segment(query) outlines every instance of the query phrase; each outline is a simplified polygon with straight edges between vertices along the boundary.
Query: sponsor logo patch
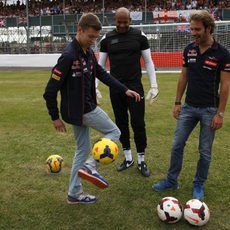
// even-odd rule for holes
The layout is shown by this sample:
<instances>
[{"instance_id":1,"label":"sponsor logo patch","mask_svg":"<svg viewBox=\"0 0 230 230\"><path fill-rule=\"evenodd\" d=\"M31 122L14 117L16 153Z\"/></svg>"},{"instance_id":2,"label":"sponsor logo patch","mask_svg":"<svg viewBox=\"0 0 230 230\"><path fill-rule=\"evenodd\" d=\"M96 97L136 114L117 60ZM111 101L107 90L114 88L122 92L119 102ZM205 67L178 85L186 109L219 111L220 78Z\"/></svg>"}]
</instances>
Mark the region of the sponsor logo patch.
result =
<instances>
[{"instance_id":1,"label":"sponsor logo patch","mask_svg":"<svg viewBox=\"0 0 230 230\"><path fill-rule=\"evenodd\" d=\"M58 81L61 79L60 77L53 73L51 76L52 78Z\"/></svg>"},{"instance_id":2,"label":"sponsor logo patch","mask_svg":"<svg viewBox=\"0 0 230 230\"><path fill-rule=\"evenodd\" d=\"M207 66L216 67L217 67L217 63L210 60L205 60L205 62L204 62Z\"/></svg>"},{"instance_id":3,"label":"sponsor logo patch","mask_svg":"<svg viewBox=\"0 0 230 230\"><path fill-rule=\"evenodd\" d=\"M82 73L80 72L73 72L72 75L72 77L81 77L82 75Z\"/></svg>"},{"instance_id":4,"label":"sponsor logo patch","mask_svg":"<svg viewBox=\"0 0 230 230\"><path fill-rule=\"evenodd\" d=\"M209 56L208 59L218 62L218 59L215 57L214 56L212 57Z\"/></svg>"},{"instance_id":5,"label":"sponsor logo patch","mask_svg":"<svg viewBox=\"0 0 230 230\"><path fill-rule=\"evenodd\" d=\"M196 57L197 55L197 51L194 49L190 50L189 49L187 56L190 57Z\"/></svg>"},{"instance_id":6,"label":"sponsor logo patch","mask_svg":"<svg viewBox=\"0 0 230 230\"><path fill-rule=\"evenodd\" d=\"M110 43L112 44L110 45L118 43L120 41L117 39L112 39Z\"/></svg>"},{"instance_id":7,"label":"sponsor logo patch","mask_svg":"<svg viewBox=\"0 0 230 230\"><path fill-rule=\"evenodd\" d=\"M73 62L72 68L73 70L77 69L81 69L81 64L79 60L77 60Z\"/></svg>"},{"instance_id":8,"label":"sponsor logo patch","mask_svg":"<svg viewBox=\"0 0 230 230\"><path fill-rule=\"evenodd\" d=\"M196 63L196 58L189 58L188 61L188 63Z\"/></svg>"},{"instance_id":9,"label":"sponsor logo patch","mask_svg":"<svg viewBox=\"0 0 230 230\"><path fill-rule=\"evenodd\" d=\"M212 68L208 66L203 66L203 68L210 70L212 70Z\"/></svg>"},{"instance_id":10,"label":"sponsor logo patch","mask_svg":"<svg viewBox=\"0 0 230 230\"><path fill-rule=\"evenodd\" d=\"M52 71L55 72L57 74L62 75L62 72L60 71L56 68Z\"/></svg>"}]
</instances>

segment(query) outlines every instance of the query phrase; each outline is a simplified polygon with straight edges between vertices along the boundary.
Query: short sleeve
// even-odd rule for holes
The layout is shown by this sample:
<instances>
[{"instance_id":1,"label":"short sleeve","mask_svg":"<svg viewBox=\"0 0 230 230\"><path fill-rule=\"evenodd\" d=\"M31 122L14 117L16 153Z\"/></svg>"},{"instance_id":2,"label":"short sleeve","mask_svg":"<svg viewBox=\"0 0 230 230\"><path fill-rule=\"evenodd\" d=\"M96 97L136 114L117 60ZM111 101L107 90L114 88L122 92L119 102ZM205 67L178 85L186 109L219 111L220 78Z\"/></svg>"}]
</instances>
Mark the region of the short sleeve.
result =
<instances>
[{"instance_id":1,"label":"short sleeve","mask_svg":"<svg viewBox=\"0 0 230 230\"><path fill-rule=\"evenodd\" d=\"M183 53L182 60L182 66L184 67L188 67L188 63L187 54L187 50L185 49Z\"/></svg>"},{"instance_id":2,"label":"short sleeve","mask_svg":"<svg viewBox=\"0 0 230 230\"><path fill-rule=\"evenodd\" d=\"M107 41L106 36L107 35L104 35L101 40L100 43L100 52L108 53L106 41Z\"/></svg>"},{"instance_id":3,"label":"short sleeve","mask_svg":"<svg viewBox=\"0 0 230 230\"><path fill-rule=\"evenodd\" d=\"M230 53L226 50L223 60L221 63L221 65L220 69L223 71L230 72Z\"/></svg>"},{"instance_id":4,"label":"short sleeve","mask_svg":"<svg viewBox=\"0 0 230 230\"><path fill-rule=\"evenodd\" d=\"M146 34L143 32L141 32L141 50L145 50L150 48Z\"/></svg>"}]
</instances>

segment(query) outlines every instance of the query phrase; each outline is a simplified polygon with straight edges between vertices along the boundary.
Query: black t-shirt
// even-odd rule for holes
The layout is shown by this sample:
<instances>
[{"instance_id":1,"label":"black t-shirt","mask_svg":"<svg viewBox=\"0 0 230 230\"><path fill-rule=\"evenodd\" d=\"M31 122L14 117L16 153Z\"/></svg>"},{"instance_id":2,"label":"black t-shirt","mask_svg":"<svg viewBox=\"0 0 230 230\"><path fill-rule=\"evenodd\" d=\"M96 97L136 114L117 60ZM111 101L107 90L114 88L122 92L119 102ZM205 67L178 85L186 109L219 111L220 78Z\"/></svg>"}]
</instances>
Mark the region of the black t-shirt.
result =
<instances>
[{"instance_id":1,"label":"black t-shirt","mask_svg":"<svg viewBox=\"0 0 230 230\"><path fill-rule=\"evenodd\" d=\"M194 43L189 44L185 49L183 55L183 66L187 68L187 72L188 82L185 101L188 104L195 107L218 107L219 101L219 95L220 71L226 71L230 72L230 55L226 48L214 41L213 45L207 50L202 54L200 54L199 47Z\"/></svg>"},{"instance_id":2,"label":"black t-shirt","mask_svg":"<svg viewBox=\"0 0 230 230\"><path fill-rule=\"evenodd\" d=\"M141 80L141 66L140 61L141 55L141 51L149 48L148 40L144 33L137 29L130 27L129 31L125 33L117 33L116 29L108 33L102 38L100 51L108 54L109 59L110 63L110 72L112 76L113 76L121 82L129 85L129 83L134 84L139 84Z\"/></svg>"}]
</instances>

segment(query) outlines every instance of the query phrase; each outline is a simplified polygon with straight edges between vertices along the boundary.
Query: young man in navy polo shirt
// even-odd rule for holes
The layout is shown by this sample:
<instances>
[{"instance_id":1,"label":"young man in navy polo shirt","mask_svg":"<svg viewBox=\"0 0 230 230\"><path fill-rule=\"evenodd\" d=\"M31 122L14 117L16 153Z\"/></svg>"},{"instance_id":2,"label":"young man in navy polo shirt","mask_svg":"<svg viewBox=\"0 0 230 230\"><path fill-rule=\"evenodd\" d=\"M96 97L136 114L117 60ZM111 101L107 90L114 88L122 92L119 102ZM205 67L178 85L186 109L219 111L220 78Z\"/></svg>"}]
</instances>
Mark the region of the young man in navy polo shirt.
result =
<instances>
[{"instance_id":1,"label":"young man in navy polo shirt","mask_svg":"<svg viewBox=\"0 0 230 230\"><path fill-rule=\"evenodd\" d=\"M173 112L173 116L177 119L177 124L174 137L172 149L170 166L168 171L167 178L153 185L153 189L157 191L163 191L167 189L178 189L178 177L182 167L184 147L189 136L197 124L200 123L199 148L200 157L197 164L196 174L193 181L193 198L204 199L204 194L203 187L208 175L208 172L211 160L212 146L216 130L223 126L224 113L228 98L230 81L230 55L226 48L225 48L215 41L212 35L215 26L213 17L206 11L197 11L190 16L190 25L191 33L195 41L187 46L184 51L183 56L184 61L181 74L178 81L175 105ZM181 100L186 88L185 104L181 107Z\"/></svg>"}]
</instances>

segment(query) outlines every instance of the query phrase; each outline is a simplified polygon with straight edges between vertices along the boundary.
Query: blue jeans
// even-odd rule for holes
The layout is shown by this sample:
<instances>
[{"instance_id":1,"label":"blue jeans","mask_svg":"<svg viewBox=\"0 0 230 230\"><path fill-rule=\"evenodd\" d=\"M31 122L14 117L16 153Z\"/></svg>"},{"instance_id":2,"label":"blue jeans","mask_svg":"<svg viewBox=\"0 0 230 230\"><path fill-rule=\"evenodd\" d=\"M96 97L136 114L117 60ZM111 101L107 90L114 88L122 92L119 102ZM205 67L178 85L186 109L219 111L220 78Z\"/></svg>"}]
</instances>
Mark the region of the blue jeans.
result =
<instances>
[{"instance_id":1,"label":"blue jeans","mask_svg":"<svg viewBox=\"0 0 230 230\"><path fill-rule=\"evenodd\" d=\"M92 156L87 160L92 148L90 140L90 127L102 133L105 138L109 138L114 141L118 141L120 137L120 131L118 128L104 111L98 107L89 113L84 114L83 119L83 126L77 126L73 125L73 129L76 143L76 148L75 155L73 160L71 173L70 178L69 188L68 195L73 195L71 196L77 195L83 192L81 181L81 178L77 174L79 169L85 164L91 169L96 169L99 163L95 161Z\"/></svg>"},{"instance_id":2,"label":"blue jeans","mask_svg":"<svg viewBox=\"0 0 230 230\"><path fill-rule=\"evenodd\" d=\"M200 122L199 147L199 152L200 156L197 163L197 167L196 174L194 178L194 184L203 185L207 178L211 159L212 145L214 140L215 132L211 127L212 120L218 109L214 107L208 107L204 108L198 107L193 107L187 104L184 104L180 113L175 131L172 149L170 166L169 168L167 177L169 182L176 184L178 183L178 177L182 167L184 148L187 140L193 129L194 129L198 122Z\"/></svg>"}]
</instances>

